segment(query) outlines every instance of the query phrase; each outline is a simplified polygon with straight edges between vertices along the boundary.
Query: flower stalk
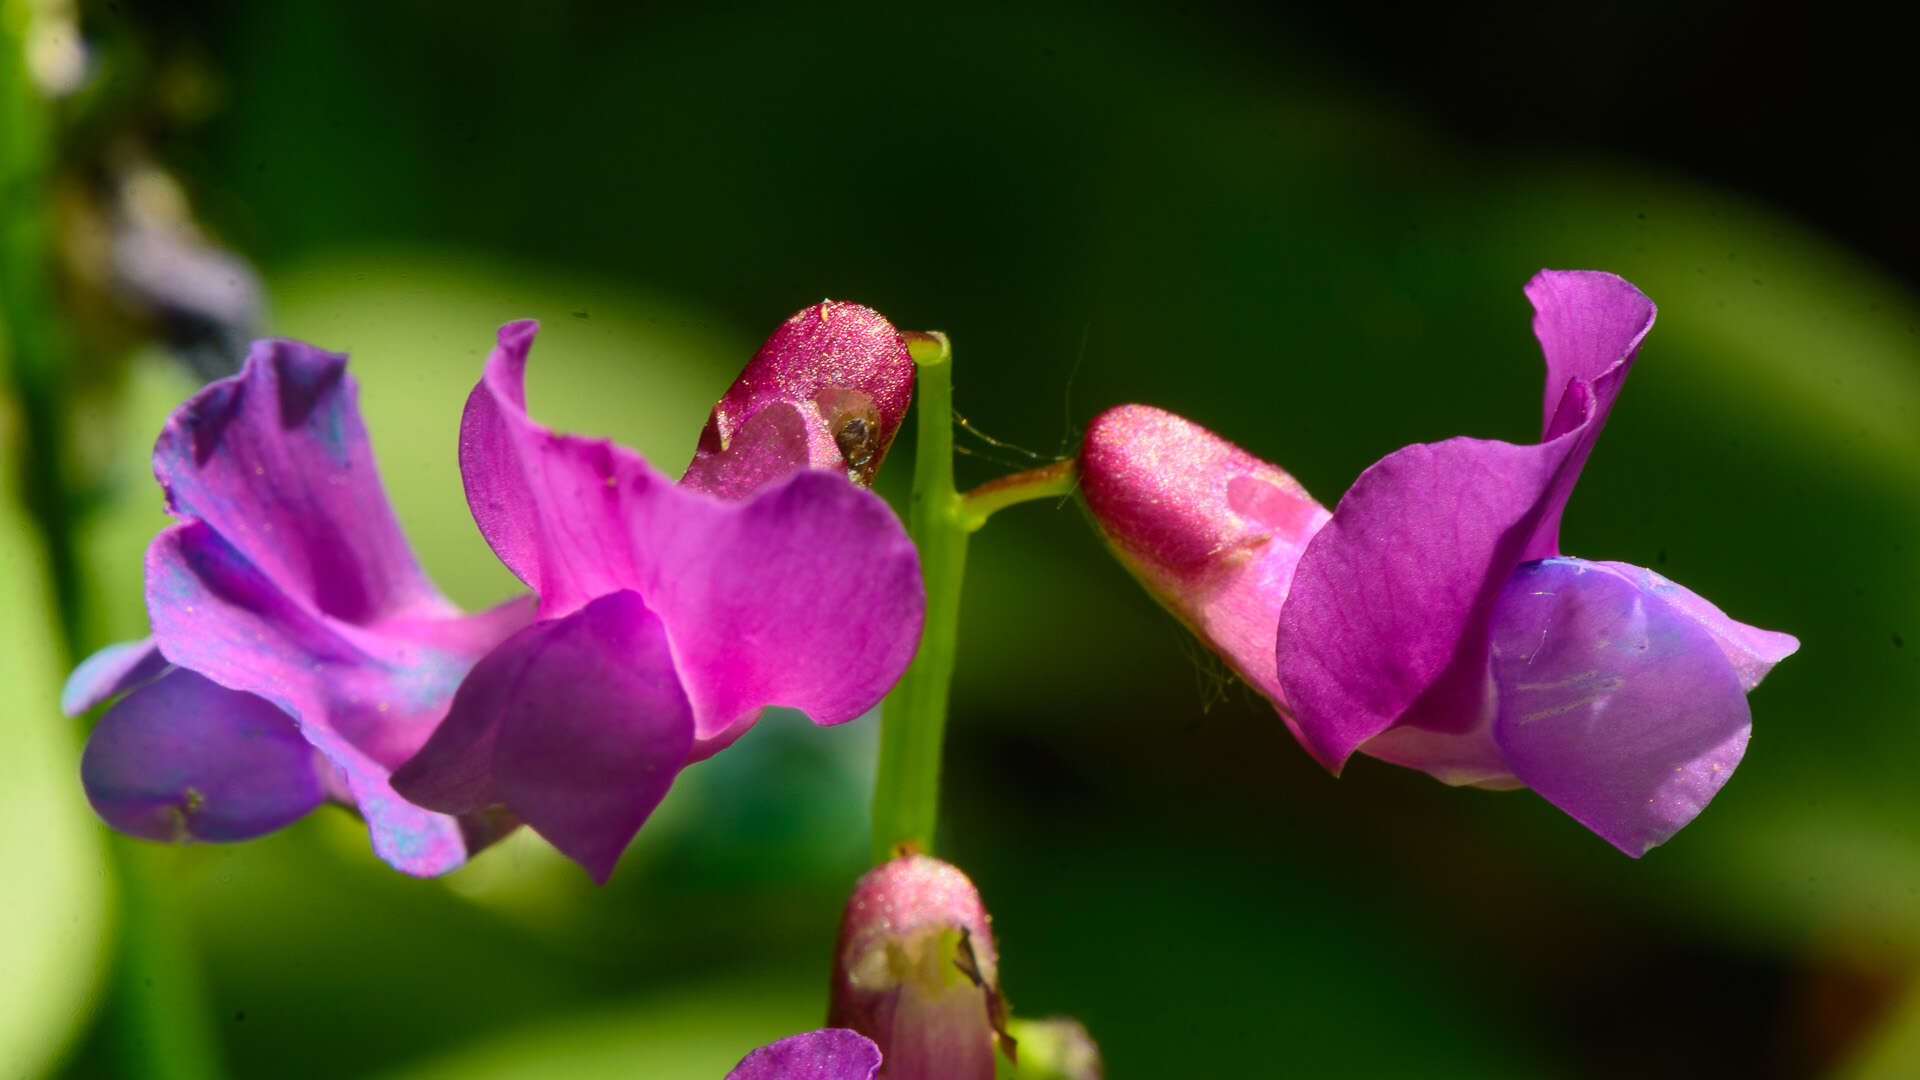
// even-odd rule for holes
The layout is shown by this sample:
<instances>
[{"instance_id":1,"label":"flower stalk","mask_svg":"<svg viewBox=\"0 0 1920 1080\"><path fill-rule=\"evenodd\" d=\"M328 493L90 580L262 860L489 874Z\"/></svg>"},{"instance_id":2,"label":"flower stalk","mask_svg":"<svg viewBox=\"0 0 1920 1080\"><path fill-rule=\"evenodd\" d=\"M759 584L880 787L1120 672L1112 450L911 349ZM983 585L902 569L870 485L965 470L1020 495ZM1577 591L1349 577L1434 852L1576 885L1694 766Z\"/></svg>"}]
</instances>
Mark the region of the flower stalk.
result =
<instances>
[{"instance_id":1,"label":"flower stalk","mask_svg":"<svg viewBox=\"0 0 1920 1080\"><path fill-rule=\"evenodd\" d=\"M881 863L905 853L932 853L937 817L942 750L957 641L960 603L969 537L997 510L1025 501L1070 496L1077 480L1073 461L1064 461L990 482L963 495L955 487L953 465L952 353L949 339L942 333L904 334L915 362L919 413L914 481L908 516L908 532L918 550L926 591L925 630L913 663L882 705L880 750L872 813L874 862Z\"/></svg>"}]
</instances>

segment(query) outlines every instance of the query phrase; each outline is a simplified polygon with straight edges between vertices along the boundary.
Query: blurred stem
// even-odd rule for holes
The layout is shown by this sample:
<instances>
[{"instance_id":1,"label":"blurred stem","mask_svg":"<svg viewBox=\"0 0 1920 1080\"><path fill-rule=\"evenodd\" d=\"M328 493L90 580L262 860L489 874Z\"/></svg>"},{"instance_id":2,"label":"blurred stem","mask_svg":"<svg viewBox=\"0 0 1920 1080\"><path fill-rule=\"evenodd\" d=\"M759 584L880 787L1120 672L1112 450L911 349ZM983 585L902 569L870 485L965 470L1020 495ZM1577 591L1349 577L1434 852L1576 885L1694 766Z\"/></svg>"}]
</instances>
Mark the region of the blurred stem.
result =
<instances>
[{"instance_id":1,"label":"blurred stem","mask_svg":"<svg viewBox=\"0 0 1920 1080\"><path fill-rule=\"evenodd\" d=\"M914 483L908 518L909 532L918 550L927 595L923 637L911 666L882 704L879 761L872 812L874 861L882 862L908 850L931 854L936 829L942 752L956 648L961 595L969 537L996 511L1021 502L1070 495L1077 481L1072 460L991 481L962 496L954 488L951 347L944 333L906 334L916 366L918 424Z\"/></svg>"},{"instance_id":2,"label":"blurred stem","mask_svg":"<svg viewBox=\"0 0 1920 1080\"><path fill-rule=\"evenodd\" d=\"M49 212L55 150L52 112L27 70L27 44L34 12L19 0L0 0L0 343L21 414L20 445L8 448L7 457L20 468L24 501L44 548L63 656L70 663L89 643L75 529L76 507L67 470L69 444L65 408L69 358L52 285L53 237ZM125 1076L189 1080L220 1075L200 994L178 992L182 983L193 984L193 960L178 916L143 867L117 842L109 845L120 886L119 948L106 1016Z\"/></svg>"}]
</instances>

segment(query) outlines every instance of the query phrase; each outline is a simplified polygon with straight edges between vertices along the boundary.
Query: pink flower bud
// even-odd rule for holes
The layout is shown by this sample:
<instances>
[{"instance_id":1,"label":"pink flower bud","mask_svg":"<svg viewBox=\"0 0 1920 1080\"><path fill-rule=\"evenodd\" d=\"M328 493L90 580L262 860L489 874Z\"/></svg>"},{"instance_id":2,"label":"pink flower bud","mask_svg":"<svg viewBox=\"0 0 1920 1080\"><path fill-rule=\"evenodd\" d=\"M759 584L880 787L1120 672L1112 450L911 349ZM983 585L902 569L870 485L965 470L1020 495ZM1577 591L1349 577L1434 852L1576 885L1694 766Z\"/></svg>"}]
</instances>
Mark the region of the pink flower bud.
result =
<instances>
[{"instance_id":1,"label":"pink flower bud","mask_svg":"<svg viewBox=\"0 0 1920 1080\"><path fill-rule=\"evenodd\" d=\"M1080 455L1081 489L1089 509L1119 559L1166 607L1287 716L1276 673L1275 643L1279 612L1305 545L1330 516L1291 476L1188 420L1147 405L1124 405L1099 414L1089 426Z\"/></svg>"},{"instance_id":2,"label":"pink flower bud","mask_svg":"<svg viewBox=\"0 0 1920 1080\"><path fill-rule=\"evenodd\" d=\"M998 989L996 952L987 913L973 884L954 866L924 855L905 855L871 870L858 881L846 907L836 949L828 1024L857 1030L877 1043L885 1059L878 1077L888 1080L992 1080L996 1037L1003 1037L1005 1008Z\"/></svg>"},{"instance_id":3,"label":"pink flower bud","mask_svg":"<svg viewBox=\"0 0 1920 1080\"><path fill-rule=\"evenodd\" d=\"M915 364L899 332L879 313L855 303L826 301L796 313L768 338L713 410L682 483L729 498L739 498L768 482L803 467L839 470L860 486L869 486L909 407Z\"/></svg>"}]
</instances>

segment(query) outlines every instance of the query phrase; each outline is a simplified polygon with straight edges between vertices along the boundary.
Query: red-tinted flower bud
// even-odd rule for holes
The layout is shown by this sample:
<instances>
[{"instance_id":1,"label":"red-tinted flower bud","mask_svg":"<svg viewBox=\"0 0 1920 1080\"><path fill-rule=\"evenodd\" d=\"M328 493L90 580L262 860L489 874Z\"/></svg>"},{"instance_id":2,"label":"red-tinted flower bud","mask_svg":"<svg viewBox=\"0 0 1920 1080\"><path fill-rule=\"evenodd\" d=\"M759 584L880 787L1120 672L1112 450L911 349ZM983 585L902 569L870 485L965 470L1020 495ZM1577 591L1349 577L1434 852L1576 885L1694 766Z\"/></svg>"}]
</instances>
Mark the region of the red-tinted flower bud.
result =
<instances>
[{"instance_id":1,"label":"red-tinted flower bud","mask_svg":"<svg viewBox=\"0 0 1920 1080\"><path fill-rule=\"evenodd\" d=\"M1080 455L1081 492L1100 528L1120 560L1154 596L1287 715L1276 676L1275 643L1279 612L1306 543L1331 516L1288 473L1256 458L1209 431L1172 413L1142 405L1124 405L1099 414L1089 426Z\"/></svg>"},{"instance_id":2,"label":"red-tinted flower bud","mask_svg":"<svg viewBox=\"0 0 1920 1080\"><path fill-rule=\"evenodd\" d=\"M879 1077L889 1080L992 1080L995 1042L1004 1030L1004 1005L998 990L997 958L988 915L973 884L956 867L925 855L907 855L892 860L865 874L856 885L845 911L835 955L828 1024L857 1030L880 1046L884 1060Z\"/></svg>"},{"instance_id":3,"label":"red-tinted flower bud","mask_svg":"<svg viewBox=\"0 0 1920 1080\"><path fill-rule=\"evenodd\" d=\"M911 397L915 366L900 333L879 313L854 303L827 301L795 314L770 336L712 411L682 483L733 499L802 467L839 469L858 485L869 486L906 413Z\"/></svg>"}]
</instances>

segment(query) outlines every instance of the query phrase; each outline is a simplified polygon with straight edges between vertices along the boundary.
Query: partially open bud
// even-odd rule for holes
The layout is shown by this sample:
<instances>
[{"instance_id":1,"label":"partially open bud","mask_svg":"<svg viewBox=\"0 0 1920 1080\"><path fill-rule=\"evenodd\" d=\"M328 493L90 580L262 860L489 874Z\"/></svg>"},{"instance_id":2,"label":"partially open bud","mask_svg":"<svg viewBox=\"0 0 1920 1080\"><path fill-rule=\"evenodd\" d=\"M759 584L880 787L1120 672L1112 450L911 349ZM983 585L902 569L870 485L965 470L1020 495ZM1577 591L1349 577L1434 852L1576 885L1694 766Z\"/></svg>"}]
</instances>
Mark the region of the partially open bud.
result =
<instances>
[{"instance_id":1,"label":"partially open bud","mask_svg":"<svg viewBox=\"0 0 1920 1080\"><path fill-rule=\"evenodd\" d=\"M880 1047L884 1061L878 1077L894 1080L992 1080L995 1040L1004 1037L1005 1007L998 988L997 958L988 915L973 884L954 866L924 855L905 855L875 868L859 879L846 908L837 944L828 1023L864 1033Z\"/></svg>"},{"instance_id":2,"label":"partially open bud","mask_svg":"<svg viewBox=\"0 0 1920 1080\"><path fill-rule=\"evenodd\" d=\"M1332 516L1286 472L1249 454L1199 425L1151 406L1124 405L1099 414L1088 427L1079 459L1081 490L1090 511L1119 559L1163 604L1287 716L1276 673L1275 648L1279 611L1306 543Z\"/></svg>"},{"instance_id":3,"label":"partially open bud","mask_svg":"<svg viewBox=\"0 0 1920 1080\"><path fill-rule=\"evenodd\" d=\"M712 411L682 484L731 498L740 497L801 467L836 469L861 486L869 486L905 415L911 398L914 364L900 333L879 313L854 303L827 301L792 315L763 345Z\"/></svg>"}]
</instances>

